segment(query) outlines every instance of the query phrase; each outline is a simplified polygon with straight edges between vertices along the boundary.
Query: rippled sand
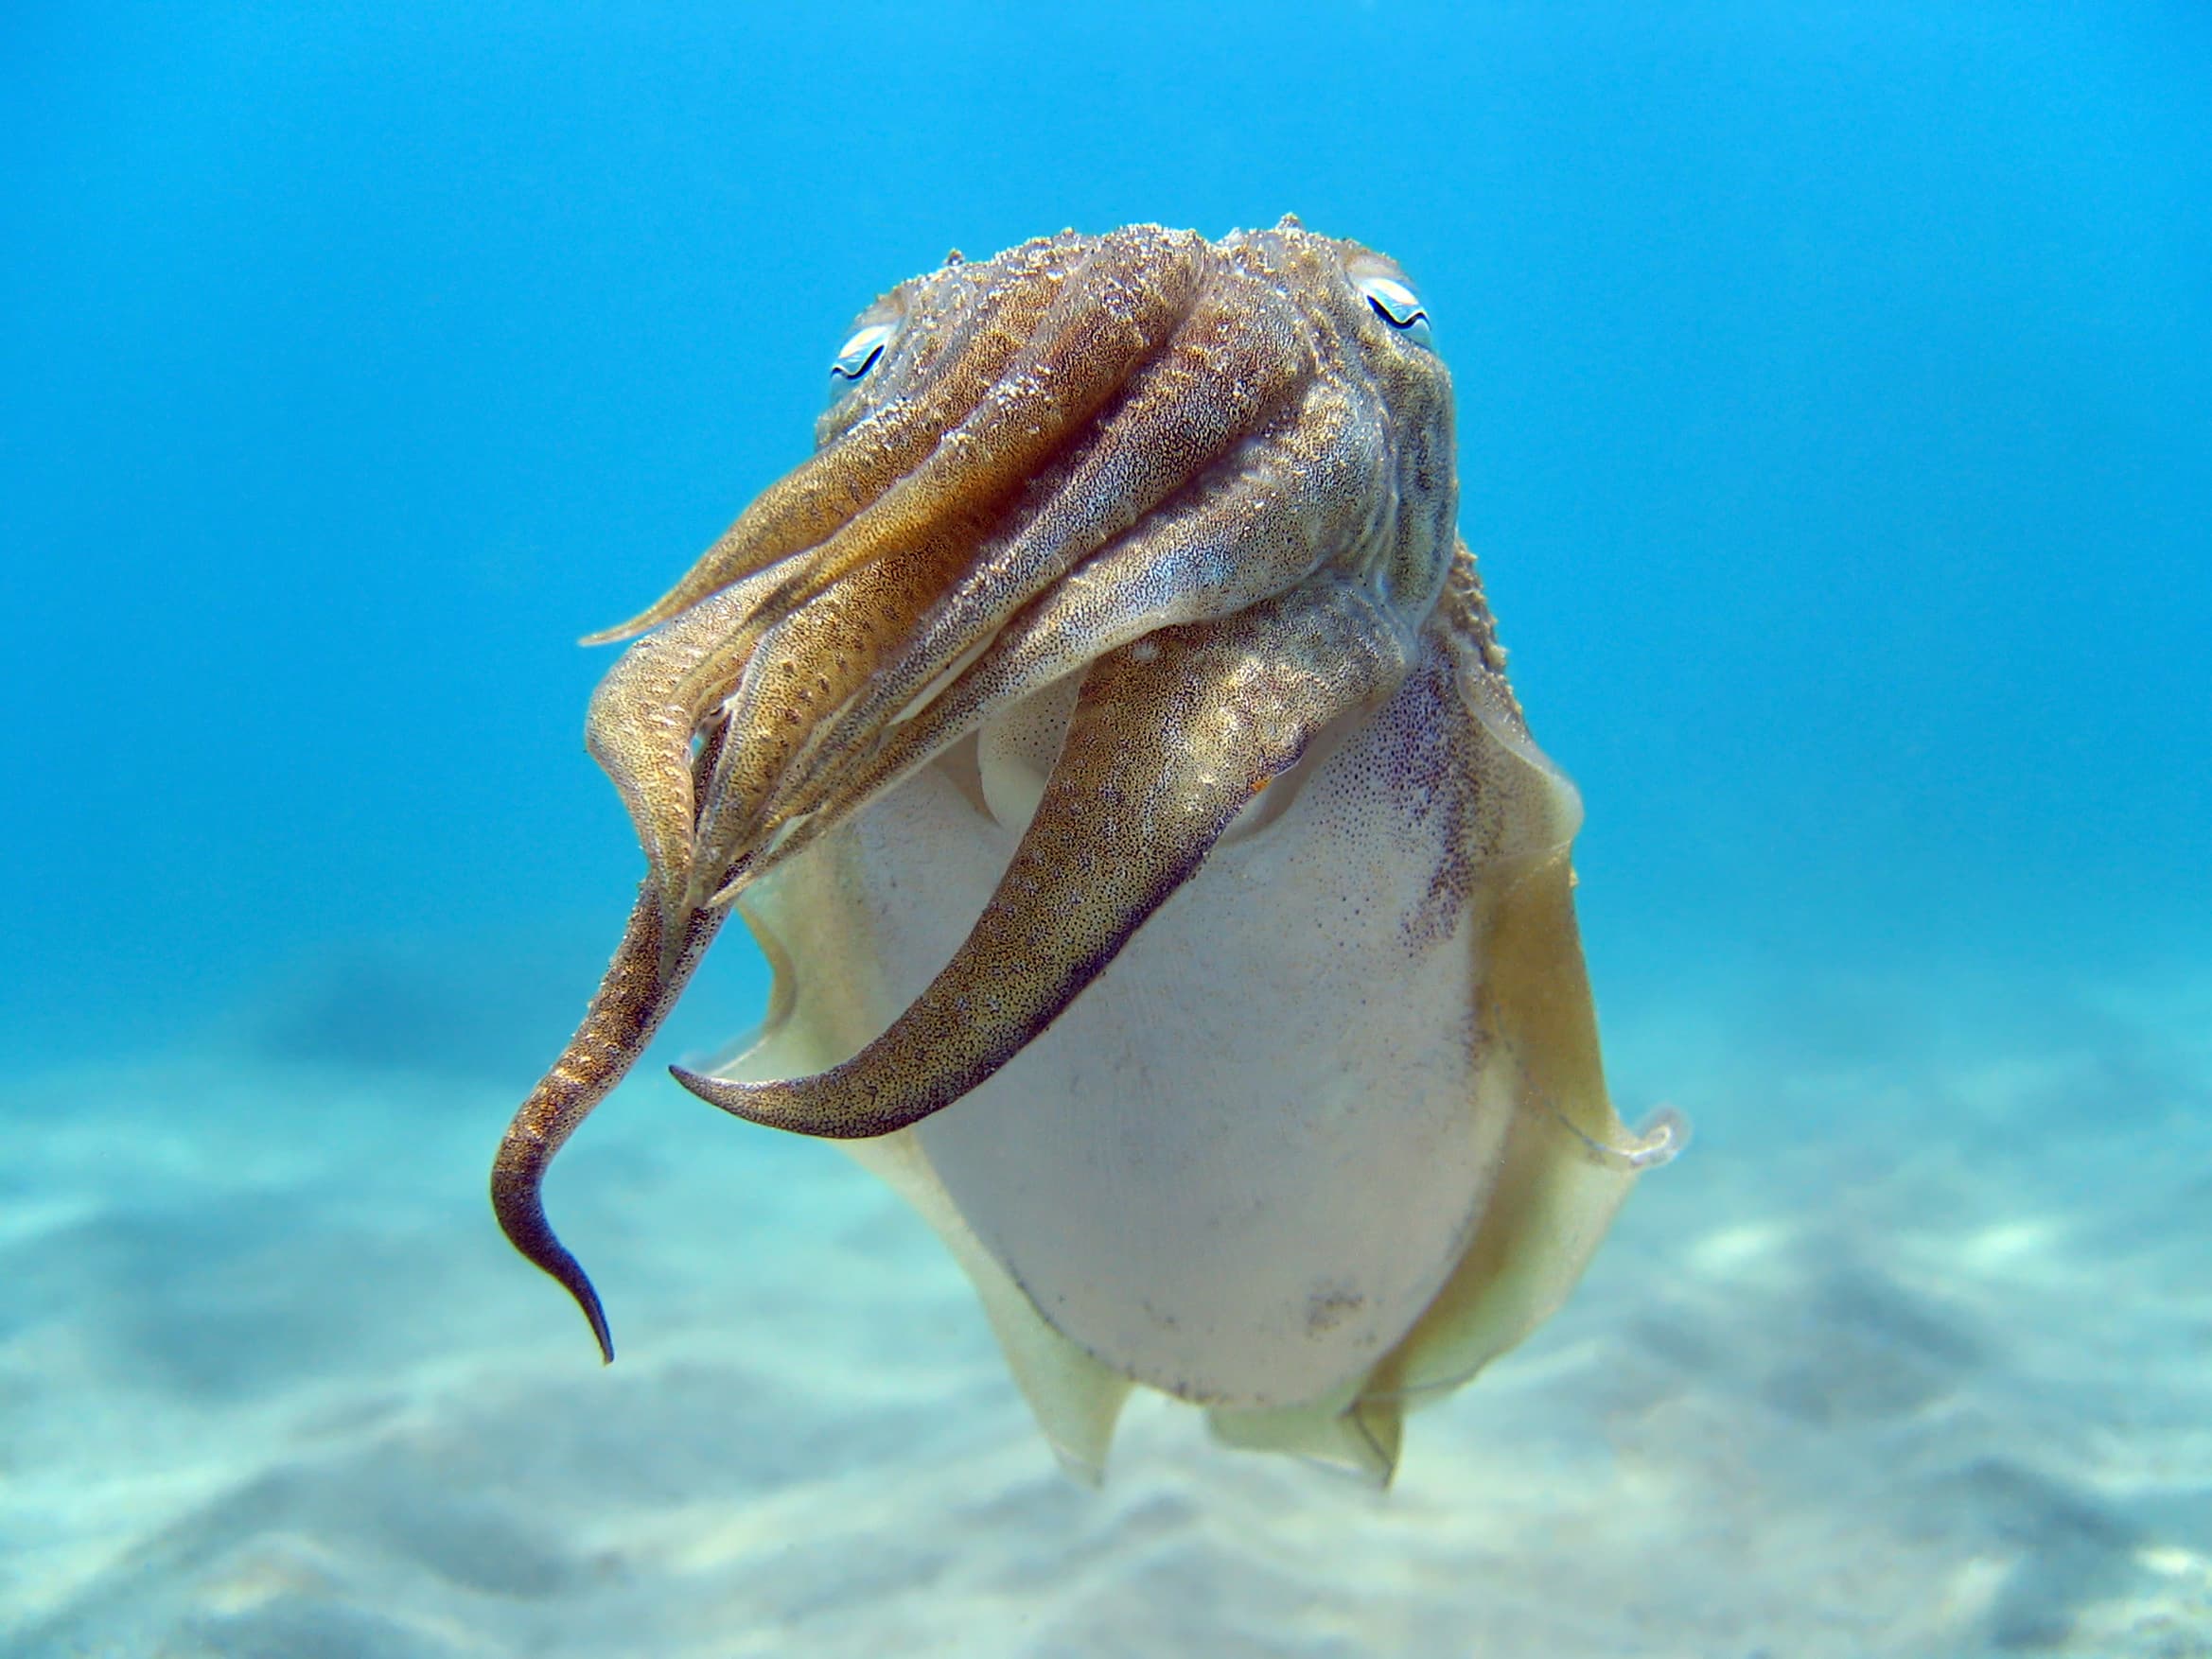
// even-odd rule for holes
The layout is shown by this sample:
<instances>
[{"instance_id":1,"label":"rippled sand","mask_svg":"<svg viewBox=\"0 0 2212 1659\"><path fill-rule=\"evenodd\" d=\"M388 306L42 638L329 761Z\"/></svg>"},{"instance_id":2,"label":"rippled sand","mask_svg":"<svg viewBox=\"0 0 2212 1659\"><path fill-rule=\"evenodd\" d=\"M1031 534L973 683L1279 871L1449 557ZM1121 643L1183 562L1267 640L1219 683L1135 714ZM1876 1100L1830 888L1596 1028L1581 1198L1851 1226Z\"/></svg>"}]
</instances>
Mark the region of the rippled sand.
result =
<instances>
[{"instance_id":1,"label":"rippled sand","mask_svg":"<svg viewBox=\"0 0 2212 1659\"><path fill-rule=\"evenodd\" d=\"M921 1226L837 1153L731 1124L655 1077L633 1083L578 1140L551 1184L552 1208L607 1296L623 1357L603 1371L566 1300L507 1253L481 1199L485 1162L517 1091L474 1081L231 1057L43 1076L11 1092L0 1230L0 1627L9 1652L183 1655L1524 1655L2212 1654L2212 998L2080 999L2003 1041L1891 1039L1882 1022L1915 1004L1869 990L1813 1039L1651 1017L1614 1035L1625 1105L1658 1075L1700 1126L1689 1155L1645 1183L1568 1312L1474 1388L1413 1420L1395 1490L1210 1447L1191 1412L1139 1402L1101 1493L1064 1481L1031 1428L962 1281Z\"/></svg>"}]
</instances>

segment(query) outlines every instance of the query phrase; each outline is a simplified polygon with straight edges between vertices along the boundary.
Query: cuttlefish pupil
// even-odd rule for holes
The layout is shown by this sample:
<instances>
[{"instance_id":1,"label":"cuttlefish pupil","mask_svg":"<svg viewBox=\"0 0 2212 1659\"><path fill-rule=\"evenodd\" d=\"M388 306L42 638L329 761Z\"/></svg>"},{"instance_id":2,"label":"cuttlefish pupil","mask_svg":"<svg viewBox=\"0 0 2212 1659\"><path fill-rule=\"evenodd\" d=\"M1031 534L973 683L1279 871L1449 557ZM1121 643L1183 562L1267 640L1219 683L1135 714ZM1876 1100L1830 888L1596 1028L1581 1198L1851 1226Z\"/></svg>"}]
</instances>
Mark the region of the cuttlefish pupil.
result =
<instances>
[{"instance_id":1,"label":"cuttlefish pupil","mask_svg":"<svg viewBox=\"0 0 2212 1659\"><path fill-rule=\"evenodd\" d=\"M833 360L830 372L834 382L853 382L862 378L881 358L895 331L894 324L877 323L860 328L851 337Z\"/></svg>"},{"instance_id":2,"label":"cuttlefish pupil","mask_svg":"<svg viewBox=\"0 0 2212 1659\"><path fill-rule=\"evenodd\" d=\"M1391 260L1284 222L1216 241L1151 226L1045 238L904 283L861 315L836 358L814 456L761 495L665 597L600 640L634 639L592 698L586 738L635 820L648 866L624 937L576 1036L513 1120L493 1171L494 1208L510 1240L571 1291L612 1357L598 1296L546 1221L539 1188L553 1154L634 1062L731 910L741 912L777 973L765 1034L741 1059L683 1085L751 1122L842 1141L920 1208L970 1273L1041 1424L1071 1468L1096 1473L1127 1390L1139 1383L1203 1405L1221 1439L1391 1473L1405 1406L1457 1386L1538 1324L1571 1289L1635 1175L1680 1144L1673 1117L1631 1136L1608 1104L1571 898L1577 795L1530 739L1458 519L1451 385L1416 292Z\"/></svg>"},{"instance_id":3,"label":"cuttlefish pupil","mask_svg":"<svg viewBox=\"0 0 2212 1659\"><path fill-rule=\"evenodd\" d=\"M1427 311L1411 288L1387 276L1370 273L1359 286L1377 314L1393 326L1426 344L1433 343Z\"/></svg>"}]
</instances>

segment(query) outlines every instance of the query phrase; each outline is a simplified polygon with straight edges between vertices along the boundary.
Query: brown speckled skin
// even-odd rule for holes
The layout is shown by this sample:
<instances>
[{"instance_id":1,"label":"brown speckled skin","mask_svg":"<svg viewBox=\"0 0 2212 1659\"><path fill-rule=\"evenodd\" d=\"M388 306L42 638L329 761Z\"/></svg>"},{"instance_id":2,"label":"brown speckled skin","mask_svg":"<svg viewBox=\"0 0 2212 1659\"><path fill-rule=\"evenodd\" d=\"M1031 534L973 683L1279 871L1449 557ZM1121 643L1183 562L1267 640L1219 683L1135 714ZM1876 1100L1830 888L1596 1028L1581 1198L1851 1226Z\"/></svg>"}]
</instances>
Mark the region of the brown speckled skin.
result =
<instances>
[{"instance_id":1,"label":"brown speckled skin","mask_svg":"<svg viewBox=\"0 0 2212 1659\"><path fill-rule=\"evenodd\" d=\"M1478 729L1452 686L1481 683L1494 726L1524 739L1471 561L1457 537L1451 385L1435 351L1368 301L1362 278L1404 279L1386 258L1284 222L1219 240L1142 225L1094 238L1065 234L903 283L858 320L895 325L881 359L821 418L816 455L763 494L669 594L606 639L639 636L592 699L587 741L629 806L650 865L627 935L581 1029L510 1126L492 1176L495 1208L510 1239L576 1296L607 1348L597 1297L544 1220L538 1186L553 1152L633 1061L736 898L1006 708L1072 675L1082 688L1040 806L967 940L918 999L850 1058L815 1076L745 1084L678 1073L688 1087L733 1114L816 1136L876 1137L905 1127L958 1100L1020 1052L1103 971L1260 792L1299 765L1316 737L1389 707L1410 673L1434 678L1472 736L1431 746L1455 775L1418 797L1479 823ZM1437 865L1424 926L1442 934L1474 885L1483 849L1471 842Z\"/></svg>"}]
</instances>

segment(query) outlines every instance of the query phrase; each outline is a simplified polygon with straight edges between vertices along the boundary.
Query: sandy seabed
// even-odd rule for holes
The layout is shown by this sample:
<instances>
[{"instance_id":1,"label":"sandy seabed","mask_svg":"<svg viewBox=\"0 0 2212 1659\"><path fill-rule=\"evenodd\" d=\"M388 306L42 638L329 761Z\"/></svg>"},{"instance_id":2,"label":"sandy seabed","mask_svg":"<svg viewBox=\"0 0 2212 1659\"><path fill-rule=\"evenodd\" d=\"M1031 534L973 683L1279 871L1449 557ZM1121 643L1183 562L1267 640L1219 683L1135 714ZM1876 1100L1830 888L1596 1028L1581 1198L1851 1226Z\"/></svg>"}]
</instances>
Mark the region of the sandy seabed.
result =
<instances>
[{"instance_id":1,"label":"sandy seabed","mask_svg":"<svg viewBox=\"0 0 2212 1659\"><path fill-rule=\"evenodd\" d=\"M8 1653L377 1659L405 1655L1674 1655L1730 1659L1890 1654L2212 1655L2212 987L2077 998L1987 1041L1896 1037L1834 1009L1828 1039L1655 1017L1614 1034L1616 1081L1659 1079L1699 1125L1691 1152L1643 1183L1570 1308L1475 1386L1411 1421L1399 1481L1385 1494L1323 1470L1210 1446L1195 1413L1149 1398L1132 1405L1103 1492L1063 1478L1029 1423L963 1280L919 1222L838 1153L730 1123L653 1075L630 1083L571 1147L550 1187L551 1209L606 1295L623 1357L603 1371L566 1299L506 1251L481 1196L489 1152L521 1086L218 1056L50 1074L15 1086L0 1114L0 1645ZM1870 1022L1896 1004L1874 987L1857 1004Z\"/></svg>"}]
</instances>

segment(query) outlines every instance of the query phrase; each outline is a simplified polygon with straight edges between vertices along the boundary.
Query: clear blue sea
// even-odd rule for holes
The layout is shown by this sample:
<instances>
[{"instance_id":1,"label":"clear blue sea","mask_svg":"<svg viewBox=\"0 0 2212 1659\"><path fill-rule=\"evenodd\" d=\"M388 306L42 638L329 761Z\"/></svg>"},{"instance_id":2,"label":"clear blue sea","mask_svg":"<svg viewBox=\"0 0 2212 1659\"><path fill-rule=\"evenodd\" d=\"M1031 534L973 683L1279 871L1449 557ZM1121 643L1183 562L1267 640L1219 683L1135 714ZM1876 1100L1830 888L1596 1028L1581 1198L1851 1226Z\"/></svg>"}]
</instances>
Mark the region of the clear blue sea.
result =
<instances>
[{"instance_id":1,"label":"clear blue sea","mask_svg":"<svg viewBox=\"0 0 2212 1659\"><path fill-rule=\"evenodd\" d=\"M2212 1652L2212 9L2197 3L1483 4L1326 0L1167 5L543 6L13 6L0 20L0 560L9 765L0 795L0 1273L23 1287L0 1320L0 1644L95 1653L1706 1653ZM901 278L1048 232L1156 221L1218 236L1285 215L1392 253L1417 281L1458 388L1462 511L1536 735L1584 792L1580 909L1623 1109L1680 1105L1701 1139L1646 1188L1560 1327L1435 1415L1459 1438L1329 1544L1339 1492L1159 1428L1100 1497L1060 1489L936 1245L829 1152L753 1138L642 1069L621 1127L576 1142L553 1196L609 1273L624 1363L602 1374L560 1296L503 1252L481 1184L507 1112L559 1047L621 929L641 862L622 807L580 744L585 701L612 656L573 643L658 595L754 495L803 457L848 320ZM762 1017L767 970L733 929L655 1054L718 1048ZM974 1551L887 1585L790 1544L823 1529L859 1552L938 1527L974 1526ZM1893 1408L1788 1391L1868 1348L1955 1369ZM1675 1416L1554 1376L1644 1343ZM1612 1461L1502 1476L1495 1459L1579 1424ZM1554 1479L1636 1528L1499 1507ZM545 1378L575 1427L490 1453ZM1764 1229L1817 1214L1829 1231L1739 1284ZM922 1440L891 1415L902 1367L938 1364ZM860 1261L876 1301L809 1302L806 1286ZM715 1371L775 1353L788 1406ZM1637 1551L1702 1612L1638 1598ZM1579 1623L1458 1615L1548 1598ZM785 1424L809 1479L744 1448ZM807 1379L875 1363L860 1405ZM483 1453L455 1499L441 1434ZM1936 1484L1903 1495L1852 1482L1887 1467ZM1828 1594L1870 1622L1789 1623ZM1971 1518L1916 1533L1935 1490ZM2106 1297L2140 1293L2124 1326L2093 1322ZM2047 1249L2046 1277L1987 1277Z\"/></svg>"}]
</instances>

